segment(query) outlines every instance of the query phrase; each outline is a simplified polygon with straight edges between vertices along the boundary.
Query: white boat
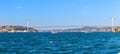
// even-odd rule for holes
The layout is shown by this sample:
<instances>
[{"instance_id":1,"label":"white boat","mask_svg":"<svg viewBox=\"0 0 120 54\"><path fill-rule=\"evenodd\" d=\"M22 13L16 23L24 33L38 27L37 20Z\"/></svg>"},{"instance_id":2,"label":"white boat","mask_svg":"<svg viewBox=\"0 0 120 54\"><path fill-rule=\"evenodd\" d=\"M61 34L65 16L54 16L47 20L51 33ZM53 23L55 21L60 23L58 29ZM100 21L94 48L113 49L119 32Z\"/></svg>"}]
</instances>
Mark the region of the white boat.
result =
<instances>
[{"instance_id":1,"label":"white boat","mask_svg":"<svg viewBox=\"0 0 120 54\"><path fill-rule=\"evenodd\" d=\"M52 34L55 34L59 32L51 31Z\"/></svg>"}]
</instances>

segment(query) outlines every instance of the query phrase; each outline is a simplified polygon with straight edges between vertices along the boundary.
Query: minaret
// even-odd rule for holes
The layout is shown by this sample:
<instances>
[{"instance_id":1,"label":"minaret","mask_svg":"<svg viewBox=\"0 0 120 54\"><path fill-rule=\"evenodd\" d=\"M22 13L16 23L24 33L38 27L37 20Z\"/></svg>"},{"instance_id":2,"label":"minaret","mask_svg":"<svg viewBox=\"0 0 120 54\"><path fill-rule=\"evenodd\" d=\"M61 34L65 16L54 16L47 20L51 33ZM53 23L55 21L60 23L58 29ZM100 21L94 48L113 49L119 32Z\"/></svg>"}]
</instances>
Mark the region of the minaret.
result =
<instances>
[{"instance_id":1,"label":"minaret","mask_svg":"<svg viewBox=\"0 0 120 54\"><path fill-rule=\"evenodd\" d=\"M114 18L112 16L112 32L114 32Z\"/></svg>"}]
</instances>

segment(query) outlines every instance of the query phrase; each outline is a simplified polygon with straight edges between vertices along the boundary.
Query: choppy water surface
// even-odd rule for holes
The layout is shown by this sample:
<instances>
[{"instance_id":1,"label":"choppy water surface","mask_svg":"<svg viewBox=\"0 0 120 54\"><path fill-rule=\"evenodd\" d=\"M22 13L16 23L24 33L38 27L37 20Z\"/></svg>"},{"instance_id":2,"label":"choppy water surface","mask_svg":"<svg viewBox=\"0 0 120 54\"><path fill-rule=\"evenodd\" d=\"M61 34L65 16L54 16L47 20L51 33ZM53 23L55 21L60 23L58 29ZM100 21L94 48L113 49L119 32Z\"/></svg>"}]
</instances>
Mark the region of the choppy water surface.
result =
<instances>
[{"instance_id":1,"label":"choppy water surface","mask_svg":"<svg viewBox=\"0 0 120 54\"><path fill-rule=\"evenodd\" d=\"M97 32L99 33L79 33L81 32L77 33L72 33L72 32L70 33L59 33L55 34L47 33L0 33L0 53L3 54L116 54L120 52L120 33L111 33L107 32L101 33Z\"/></svg>"}]
</instances>

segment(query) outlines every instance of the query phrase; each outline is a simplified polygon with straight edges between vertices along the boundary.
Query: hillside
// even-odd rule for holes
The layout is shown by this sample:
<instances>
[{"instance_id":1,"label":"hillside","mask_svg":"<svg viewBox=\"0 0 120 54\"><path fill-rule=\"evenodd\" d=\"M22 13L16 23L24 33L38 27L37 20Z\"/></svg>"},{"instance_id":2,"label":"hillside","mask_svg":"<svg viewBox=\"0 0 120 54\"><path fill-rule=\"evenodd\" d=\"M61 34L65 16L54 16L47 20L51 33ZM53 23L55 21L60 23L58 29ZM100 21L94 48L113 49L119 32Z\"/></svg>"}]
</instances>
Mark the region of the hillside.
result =
<instances>
[{"instance_id":1,"label":"hillside","mask_svg":"<svg viewBox=\"0 0 120 54\"><path fill-rule=\"evenodd\" d=\"M111 30L112 32L111 27L84 27L80 28L71 28L62 30L60 29L56 30L52 30L50 31L59 32L111 32Z\"/></svg>"},{"instance_id":2,"label":"hillside","mask_svg":"<svg viewBox=\"0 0 120 54\"><path fill-rule=\"evenodd\" d=\"M0 26L0 32L26 32L27 30L27 27L23 26L11 26L8 25L4 26ZM37 32L37 30L33 28L28 28L30 30L27 32Z\"/></svg>"}]
</instances>

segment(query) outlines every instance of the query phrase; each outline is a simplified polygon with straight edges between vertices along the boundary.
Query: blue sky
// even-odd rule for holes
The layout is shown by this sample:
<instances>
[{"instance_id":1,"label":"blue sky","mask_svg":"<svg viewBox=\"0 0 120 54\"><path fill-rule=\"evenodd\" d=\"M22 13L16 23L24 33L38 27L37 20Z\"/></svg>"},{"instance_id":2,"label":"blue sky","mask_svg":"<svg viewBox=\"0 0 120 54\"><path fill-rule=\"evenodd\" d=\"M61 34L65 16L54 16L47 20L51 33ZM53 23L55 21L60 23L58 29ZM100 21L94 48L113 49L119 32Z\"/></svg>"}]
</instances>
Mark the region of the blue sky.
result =
<instances>
[{"instance_id":1,"label":"blue sky","mask_svg":"<svg viewBox=\"0 0 120 54\"><path fill-rule=\"evenodd\" d=\"M27 19L31 20L30 21L31 26L61 26L78 25L111 25L111 17L114 17L115 19L115 23L116 25L120 25L120 0L0 0L0 24L5 25L3 24L8 25L25 25Z\"/></svg>"}]
</instances>

